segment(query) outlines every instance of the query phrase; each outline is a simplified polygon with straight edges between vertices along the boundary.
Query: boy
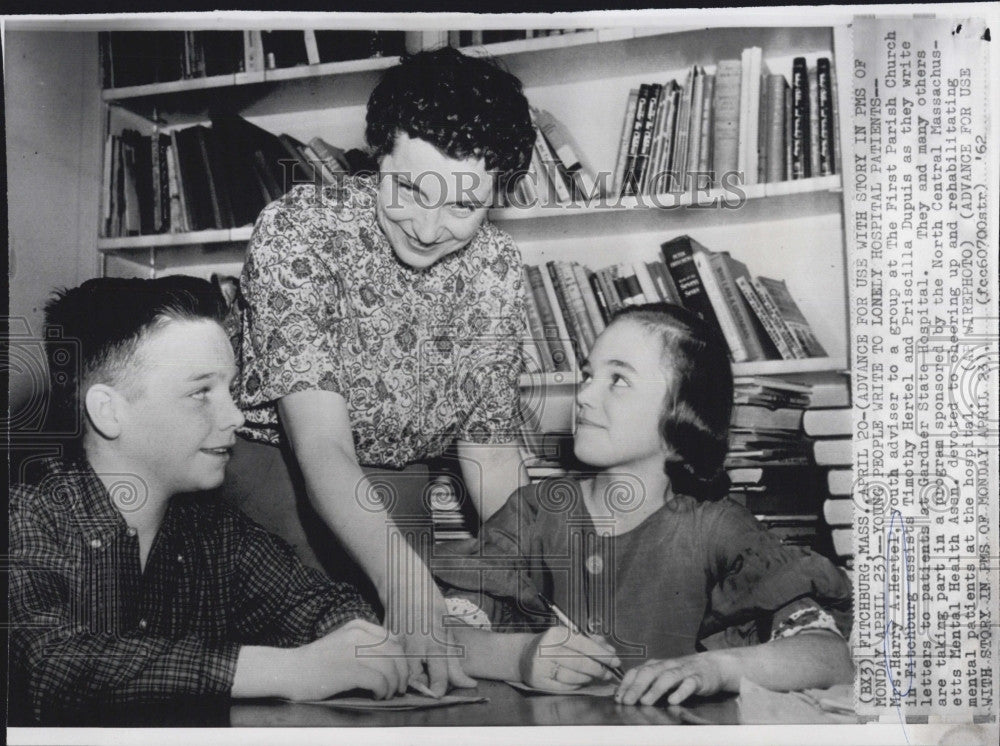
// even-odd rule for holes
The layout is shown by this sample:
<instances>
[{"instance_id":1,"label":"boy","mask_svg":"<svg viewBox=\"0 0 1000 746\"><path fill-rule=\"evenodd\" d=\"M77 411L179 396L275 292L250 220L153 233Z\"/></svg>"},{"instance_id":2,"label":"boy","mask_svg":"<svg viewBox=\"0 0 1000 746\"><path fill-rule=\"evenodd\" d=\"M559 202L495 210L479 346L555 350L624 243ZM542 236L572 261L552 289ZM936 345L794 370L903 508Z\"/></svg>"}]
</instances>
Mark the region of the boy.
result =
<instances>
[{"instance_id":1,"label":"boy","mask_svg":"<svg viewBox=\"0 0 1000 746\"><path fill-rule=\"evenodd\" d=\"M223 300L210 284L187 276L151 280L95 279L60 294L46 306L46 323L74 345L50 351L50 371L74 368L77 372L49 374L56 411L84 423L80 438L67 445L66 457L45 462L41 479L11 490L11 688L38 721L57 721L94 706L194 695L277 696L299 699L323 698L347 689L364 688L383 698L405 690L408 678L400 650L352 586L333 581L301 564L288 546L225 504L195 493L219 487L242 416L228 392L236 371L231 347L220 323L225 310ZM76 348L78 360L67 366L66 350Z\"/></svg>"}]
</instances>

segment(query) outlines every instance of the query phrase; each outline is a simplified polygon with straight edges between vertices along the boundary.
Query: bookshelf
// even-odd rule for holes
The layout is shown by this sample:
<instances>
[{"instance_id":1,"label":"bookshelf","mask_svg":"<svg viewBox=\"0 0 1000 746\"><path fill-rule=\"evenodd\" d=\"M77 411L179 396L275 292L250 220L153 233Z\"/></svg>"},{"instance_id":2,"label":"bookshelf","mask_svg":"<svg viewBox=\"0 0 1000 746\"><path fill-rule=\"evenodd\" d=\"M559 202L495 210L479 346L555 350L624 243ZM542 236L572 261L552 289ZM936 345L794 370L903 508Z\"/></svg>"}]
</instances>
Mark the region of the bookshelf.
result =
<instances>
[{"instance_id":1,"label":"bookshelf","mask_svg":"<svg viewBox=\"0 0 1000 746\"><path fill-rule=\"evenodd\" d=\"M594 270L616 263L657 260L661 243L687 233L714 251L727 251L757 274L784 279L827 353L825 357L747 362L734 365L735 376L776 377L801 383L824 382L849 371L848 298L843 185L839 174L743 186L745 198L734 206L722 190L612 199L612 206L571 204L559 207L492 210L490 218L514 237L527 264L543 265L549 260L576 261ZM840 130L850 121L848 98L850 75L846 28L800 27L598 29L463 48L467 53L490 53L522 80L531 104L560 118L596 172L614 171L628 91L647 81L683 80L693 64L713 73L720 59L739 59L744 48L758 46L767 69L791 79L794 58L805 57L812 66L820 56L831 59L838 82ZM102 90L101 97L106 113L105 135L121 126L158 127L163 131L208 123L211 107L224 107L274 134L286 133L304 142L316 135L345 149L363 147L365 104L382 71L396 62L386 56ZM104 273L129 275L239 273L251 226L226 229L97 239ZM545 422L569 424L576 373L523 374L521 384L526 399L546 409Z\"/></svg>"}]
</instances>

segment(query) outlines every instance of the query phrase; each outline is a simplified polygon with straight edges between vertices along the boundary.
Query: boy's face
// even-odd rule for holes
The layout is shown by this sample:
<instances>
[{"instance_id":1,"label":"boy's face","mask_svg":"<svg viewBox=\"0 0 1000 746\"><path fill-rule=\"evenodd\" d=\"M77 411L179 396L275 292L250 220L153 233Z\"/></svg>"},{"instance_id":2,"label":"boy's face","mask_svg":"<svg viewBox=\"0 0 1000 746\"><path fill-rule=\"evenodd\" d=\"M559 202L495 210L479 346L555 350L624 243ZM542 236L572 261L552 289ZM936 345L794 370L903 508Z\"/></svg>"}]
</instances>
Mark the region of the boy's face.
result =
<instances>
[{"instance_id":1,"label":"boy's face","mask_svg":"<svg viewBox=\"0 0 1000 746\"><path fill-rule=\"evenodd\" d=\"M136 356L138 368L131 377L131 390L122 405L120 420L122 428L115 445L124 466L146 481L150 495L170 496L183 492L211 489L221 484L235 438L235 430L245 420L230 396L230 385L236 372L232 350L222 327L213 320L172 321L156 331L140 345Z\"/></svg>"}]
</instances>

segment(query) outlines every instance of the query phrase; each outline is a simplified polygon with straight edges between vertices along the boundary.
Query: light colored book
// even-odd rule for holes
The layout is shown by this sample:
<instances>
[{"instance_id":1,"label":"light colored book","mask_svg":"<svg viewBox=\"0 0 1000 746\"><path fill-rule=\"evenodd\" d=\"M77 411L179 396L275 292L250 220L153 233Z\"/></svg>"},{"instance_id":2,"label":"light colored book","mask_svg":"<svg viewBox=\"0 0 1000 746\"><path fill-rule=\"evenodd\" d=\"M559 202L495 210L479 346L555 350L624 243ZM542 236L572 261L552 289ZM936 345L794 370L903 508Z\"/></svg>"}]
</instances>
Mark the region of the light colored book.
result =
<instances>
[{"instance_id":1,"label":"light colored book","mask_svg":"<svg viewBox=\"0 0 1000 746\"><path fill-rule=\"evenodd\" d=\"M813 441L813 453L816 464L822 466L851 466L853 462L852 451L852 440L848 438L836 438L838 439L819 440Z\"/></svg>"}]
</instances>

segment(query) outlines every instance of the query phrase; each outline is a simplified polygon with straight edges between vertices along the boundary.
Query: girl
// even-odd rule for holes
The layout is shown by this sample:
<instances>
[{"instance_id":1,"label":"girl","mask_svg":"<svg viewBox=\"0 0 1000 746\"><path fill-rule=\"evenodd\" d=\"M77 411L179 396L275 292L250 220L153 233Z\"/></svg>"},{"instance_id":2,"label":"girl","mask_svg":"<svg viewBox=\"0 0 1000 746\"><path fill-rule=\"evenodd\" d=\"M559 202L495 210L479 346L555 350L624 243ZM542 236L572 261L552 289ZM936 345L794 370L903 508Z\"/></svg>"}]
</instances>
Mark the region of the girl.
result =
<instances>
[{"instance_id":1,"label":"girl","mask_svg":"<svg viewBox=\"0 0 1000 746\"><path fill-rule=\"evenodd\" d=\"M737 690L741 676L776 690L826 687L851 680L852 669L844 634L849 626L851 588L846 576L826 559L801 548L785 547L737 503L724 498L728 485L724 465L733 397L732 374L723 343L696 315L678 307L660 304L631 308L618 315L597 340L583 369L578 393L574 453L579 460L598 469L589 477L552 479L520 489L483 527L479 539L439 547L435 573L446 589L454 613L468 623L488 623L496 630L518 632L517 638L465 628L455 634L469 649L463 666L471 676L520 679L542 689L566 690L611 677L609 667L622 662L627 670L615 694L619 702L651 704L668 692L673 705L692 695ZM538 593L550 599L589 635L569 635L565 627L536 634L554 623Z\"/></svg>"}]
</instances>

